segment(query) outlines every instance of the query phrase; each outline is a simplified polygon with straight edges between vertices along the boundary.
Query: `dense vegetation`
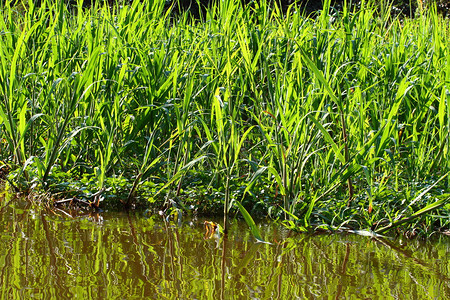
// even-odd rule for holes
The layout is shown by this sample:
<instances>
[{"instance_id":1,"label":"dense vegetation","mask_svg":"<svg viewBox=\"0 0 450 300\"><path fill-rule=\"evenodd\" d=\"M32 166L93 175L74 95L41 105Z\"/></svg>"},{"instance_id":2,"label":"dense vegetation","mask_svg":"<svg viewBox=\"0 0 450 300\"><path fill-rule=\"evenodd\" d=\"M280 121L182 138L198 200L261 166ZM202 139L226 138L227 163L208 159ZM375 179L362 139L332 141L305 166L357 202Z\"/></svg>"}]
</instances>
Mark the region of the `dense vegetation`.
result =
<instances>
[{"instance_id":1,"label":"dense vegetation","mask_svg":"<svg viewBox=\"0 0 450 300\"><path fill-rule=\"evenodd\" d=\"M69 10L63 2L43 1L39 7L30 2L22 6L5 4L0 10L0 145L1 175L11 188L21 191L47 192L60 198L76 199L102 206L121 202L127 207L139 204L202 213L216 213L224 206L227 213L236 203L245 215L247 209L252 216L265 215L283 219L286 225L301 230L312 228L369 228L381 233L403 223L410 233L449 229L450 217L449 193L450 46L449 21L437 15L435 6L421 9L413 19L393 17L389 12L363 2L357 10L344 5L340 11L330 9L329 2L313 17L300 12L292 5L284 14L275 3L269 6L264 0L245 7L238 1L221 1L209 8L202 20L193 20L187 12L174 17L163 1L135 1L128 6L98 6Z\"/></svg>"}]
</instances>

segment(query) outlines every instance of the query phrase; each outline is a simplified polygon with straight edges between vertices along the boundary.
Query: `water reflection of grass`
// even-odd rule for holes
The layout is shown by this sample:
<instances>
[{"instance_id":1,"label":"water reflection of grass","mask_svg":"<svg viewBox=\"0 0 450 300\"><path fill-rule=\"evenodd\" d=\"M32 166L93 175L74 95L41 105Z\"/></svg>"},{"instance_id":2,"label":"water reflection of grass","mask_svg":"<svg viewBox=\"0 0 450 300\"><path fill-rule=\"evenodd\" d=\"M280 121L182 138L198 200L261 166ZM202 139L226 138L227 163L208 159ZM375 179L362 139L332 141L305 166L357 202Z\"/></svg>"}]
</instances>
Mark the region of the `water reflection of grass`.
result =
<instances>
[{"instance_id":1,"label":"water reflection of grass","mask_svg":"<svg viewBox=\"0 0 450 300\"><path fill-rule=\"evenodd\" d=\"M51 295L87 295L97 290L97 295L108 295L116 297L125 294L132 296L184 298L189 296L200 298L239 295L246 298L253 293L261 298L275 298L277 294L290 298L304 294L334 295L340 290L342 295L399 294L404 289L404 296L420 294L431 295L438 293L444 298L449 294L448 278L450 270L445 262L448 255L448 239L441 238L433 241L383 240L351 235L317 235L297 234L281 235L279 226L263 226L263 238L274 244L268 245L254 242L244 225L232 221L229 235L220 241L204 239L203 219L187 219L180 223L168 221L159 216L141 217L137 214L104 214L102 219L91 217L72 218L54 215L30 202L16 200L3 210L0 219L0 229L6 245L0 248L1 269L4 282L1 295L8 299L14 291L22 295L41 294L47 298Z\"/></svg>"},{"instance_id":2,"label":"water reflection of grass","mask_svg":"<svg viewBox=\"0 0 450 300\"><path fill-rule=\"evenodd\" d=\"M398 20L387 14L378 15L370 4L355 12L345 7L338 13L326 6L316 19L303 16L292 7L284 14L264 1L251 8L232 1L223 1L209 9L204 21L194 21L185 13L174 19L164 11L164 1L134 2L129 6L99 7L70 11L61 3L43 1L42 6L19 10L6 4L1 8L0 127L2 136L0 159L9 173L8 180L22 190L49 191L88 200L96 194L95 204L124 203L129 207L140 204L169 207L176 206L177 211L216 212L223 204L225 216L237 200L253 216L268 215L284 219L286 226L297 230L349 228L369 228L382 231L400 225L411 233L427 233L449 227L448 191L450 114L448 80L450 74L448 21L439 17L432 8L413 19Z\"/></svg>"},{"instance_id":3,"label":"water reflection of grass","mask_svg":"<svg viewBox=\"0 0 450 300\"><path fill-rule=\"evenodd\" d=\"M265 225L261 228L263 238L273 244L255 243L243 223L231 222L229 235L220 240L204 238L204 219L186 219L180 224L155 215L143 217L133 213L103 213L101 219L96 215L72 218L62 214L53 214L39 206L23 199L5 199L0 195L2 213L0 217L0 230L4 244L0 249L2 284L0 296L7 299L36 297L43 298L124 298L185 298L265 298L321 298L339 295L347 297L396 298L447 298L450 294L448 260L449 253L448 238L440 237L434 241L379 239L347 234L315 235L289 233L278 225Z\"/></svg>"}]
</instances>

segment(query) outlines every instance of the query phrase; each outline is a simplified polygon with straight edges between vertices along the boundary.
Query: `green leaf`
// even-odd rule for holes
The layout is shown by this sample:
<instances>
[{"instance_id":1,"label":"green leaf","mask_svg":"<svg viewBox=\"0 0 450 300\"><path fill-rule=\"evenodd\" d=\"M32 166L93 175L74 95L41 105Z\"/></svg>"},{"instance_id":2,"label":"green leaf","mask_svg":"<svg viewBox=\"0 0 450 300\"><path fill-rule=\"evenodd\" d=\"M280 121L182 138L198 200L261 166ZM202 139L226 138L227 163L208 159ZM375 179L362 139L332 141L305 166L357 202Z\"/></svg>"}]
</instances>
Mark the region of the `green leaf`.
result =
<instances>
[{"instance_id":1,"label":"green leaf","mask_svg":"<svg viewBox=\"0 0 450 300\"><path fill-rule=\"evenodd\" d=\"M260 234L259 230L250 214L248 212L242 205L239 201L237 201L235 202L244 218L246 222L250 228L253 235L256 239L258 242L270 244L269 242L264 241Z\"/></svg>"},{"instance_id":2,"label":"green leaf","mask_svg":"<svg viewBox=\"0 0 450 300\"><path fill-rule=\"evenodd\" d=\"M339 147L334 141L328 132L322 124L311 114L307 115L311 120L319 129L327 142L331 145L332 149L339 161L344 164L346 163L345 158L342 154Z\"/></svg>"}]
</instances>

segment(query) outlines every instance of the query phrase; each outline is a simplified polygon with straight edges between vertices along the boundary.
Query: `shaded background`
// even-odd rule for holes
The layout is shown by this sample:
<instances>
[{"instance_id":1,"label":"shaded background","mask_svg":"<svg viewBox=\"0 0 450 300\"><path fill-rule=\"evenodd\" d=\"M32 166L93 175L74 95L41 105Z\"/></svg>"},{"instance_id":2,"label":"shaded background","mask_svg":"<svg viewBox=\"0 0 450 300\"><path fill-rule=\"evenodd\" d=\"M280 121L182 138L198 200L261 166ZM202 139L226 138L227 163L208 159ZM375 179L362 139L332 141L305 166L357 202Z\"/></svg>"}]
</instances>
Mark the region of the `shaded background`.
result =
<instances>
[{"instance_id":1,"label":"shaded background","mask_svg":"<svg viewBox=\"0 0 450 300\"><path fill-rule=\"evenodd\" d=\"M393 3L392 8L392 13L395 17L398 15L408 17L412 17L415 15L420 2L425 7L435 3L439 13L446 17L450 17L450 0L381 0L376 3L381 7L386 7L388 3ZM203 14L208 6L220 0L166 0L166 6L167 10L174 3L174 15L184 11L190 11L195 18L199 18L201 11ZM310 15L320 11L323 7L324 0L266 0L269 2L277 2L285 12L289 5L295 3L305 11L306 15ZM126 0L83 0L83 6L87 8L95 4L103 5L106 1L110 6L117 2L124 4L131 2ZM342 7L345 0L331 0L331 5L333 9L340 10ZM244 5L251 5L259 0L241 0ZM63 0L70 6L77 6L77 1L75 0ZM361 2L362 1L348 1L352 7L359 7ZM34 0L35 4L39 5L42 0ZM22 0L12 0L11 3L18 3ZM0 0L2 4L6 3L6 0ZM142 0L145 1L153 1L151 0ZM22 1L26 3L28 1Z\"/></svg>"}]
</instances>

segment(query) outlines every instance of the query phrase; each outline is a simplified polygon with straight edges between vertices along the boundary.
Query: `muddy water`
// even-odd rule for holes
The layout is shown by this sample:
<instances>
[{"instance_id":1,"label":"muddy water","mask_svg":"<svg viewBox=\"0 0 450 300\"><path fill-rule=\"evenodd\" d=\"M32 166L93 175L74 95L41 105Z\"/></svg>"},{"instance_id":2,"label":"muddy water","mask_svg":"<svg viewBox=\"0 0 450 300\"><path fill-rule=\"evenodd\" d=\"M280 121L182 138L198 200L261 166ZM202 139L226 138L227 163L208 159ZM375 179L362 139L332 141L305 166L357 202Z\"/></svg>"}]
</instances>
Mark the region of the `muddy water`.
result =
<instances>
[{"instance_id":1,"label":"muddy water","mask_svg":"<svg viewBox=\"0 0 450 300\"><path fill-rule=\"evenodd\" d=\"M354 235L323 235L319 236L293 235L276 225L261 225L262 235L273 244L256 244L244 223L234 222L227 238L216 236L205 236L204 218L165 222L161 217L142 214L90 214L74 217L61 210L43 210L24 201L0 198L0 299L144 299L294 299L332 298L337 299L450 299L450 238L444 237L428 242L376 239Z\"/></svg>"}]
</instances>

